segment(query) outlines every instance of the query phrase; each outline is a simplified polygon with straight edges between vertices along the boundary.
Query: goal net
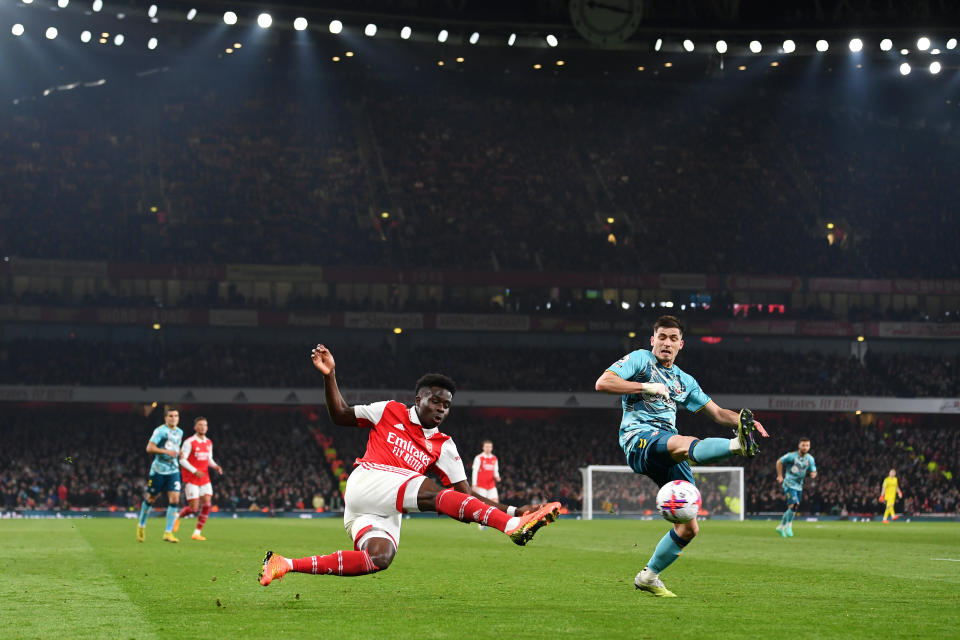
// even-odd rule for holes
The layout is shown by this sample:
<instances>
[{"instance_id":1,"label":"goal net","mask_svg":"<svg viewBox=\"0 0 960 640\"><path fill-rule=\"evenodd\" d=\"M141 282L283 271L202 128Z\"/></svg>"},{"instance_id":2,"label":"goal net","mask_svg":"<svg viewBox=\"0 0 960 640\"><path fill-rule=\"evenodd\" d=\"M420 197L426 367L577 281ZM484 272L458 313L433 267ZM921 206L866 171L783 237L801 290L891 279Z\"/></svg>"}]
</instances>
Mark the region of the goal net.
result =
<instances>
[{"instance_id":1,"label":"goal net","mask_svg":"<svg viewBox=\"0 0 960 640\"><path fill-rule=\"evenodd\" d=\"M656 507L657 485L648 477L635 473L629 466L592 465L581 469L583 481L582 499L584 520L599 517L659 517ZM730 519L743 520L744 498L743 467L706 467L692 467L695 480L702 497L701 518Z\"/></svg>"}]
</instances>

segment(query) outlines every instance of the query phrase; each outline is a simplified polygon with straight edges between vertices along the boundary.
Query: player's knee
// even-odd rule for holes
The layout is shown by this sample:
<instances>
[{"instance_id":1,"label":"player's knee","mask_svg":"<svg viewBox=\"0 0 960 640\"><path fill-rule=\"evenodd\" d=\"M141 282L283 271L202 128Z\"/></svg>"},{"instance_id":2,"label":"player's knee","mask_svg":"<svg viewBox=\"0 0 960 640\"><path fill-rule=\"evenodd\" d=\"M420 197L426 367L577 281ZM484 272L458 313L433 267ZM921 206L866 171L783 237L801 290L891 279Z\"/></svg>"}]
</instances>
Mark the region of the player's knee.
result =
<instances>
[{"instance_id":1,"label":"player's knee","mask_svg":"<svg viewBox=\"0 0 960 640\"><path fill-rule=\"evenodd\" d=\"M798 511L798 507L799 507L798 503L794 503L790 505L789 504L789 508L793 510L794 512Z\"/></svg>"},{"instance_id":2,"label":"player's knee","mask_svg":"<svg viewBox=\"0 0 960 640\"><path fill-rule=\"evenodd\" d=\"M695 519L685 523L679 523L675 525L675 531L678 536L689 542L699 533L699 527L696 519Z\"/></svg>"},{"instance_id":3,"label":"player's knee","mask_svg":"<svg viewBox=\"0 0 960 640\"><path fill-rule=\"evenodd\" d=\"M373 538L364 545L364 549L368 554L371 560L378 570L384 570L388 568L395 556L396 550L391 542L382 538Z\"/></svg>"},{"instance_id":4,"label":"player's knee","mask_svg":"<svg viewBox=\"0 0 960 640\"><path fill-rule=\"evenodd\" d=\"M674 435L670 437L667 443L668 452L675 461L680 462L688 459L690 446L696 439L689 436Z\"/></svg>"}]
</instances>

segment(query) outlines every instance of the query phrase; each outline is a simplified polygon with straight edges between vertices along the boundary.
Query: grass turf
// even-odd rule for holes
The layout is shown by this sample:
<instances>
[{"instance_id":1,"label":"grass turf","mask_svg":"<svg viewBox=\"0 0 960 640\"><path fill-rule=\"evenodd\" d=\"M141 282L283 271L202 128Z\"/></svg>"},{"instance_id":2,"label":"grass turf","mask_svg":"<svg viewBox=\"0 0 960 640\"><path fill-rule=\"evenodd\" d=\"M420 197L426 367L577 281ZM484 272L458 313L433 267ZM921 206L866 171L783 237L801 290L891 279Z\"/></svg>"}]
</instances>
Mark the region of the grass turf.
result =
<instances>
[{"instance_id":1,"label":"grass turf","mask_svg":"<svg viewBox=\"0 0 960 640\"><path fill-rule=\"evenodd\" d=\"M147 543L135 542L135 521L115 519L51 520L0 520L0 638L198 638L202 637L469 638L611 638L836 637L953 637L960 623L960 525L949 523L796 523L794 539L780 539L772 522L706 522L698 539L662 577L679 599L658 599L633 589L632 580L668 526L660 521L605 520L588 522L566 518L540 532L528 548L517 547L496 531L442 519L406 519L400 551L389 571L356 579L292 574L264 589L255 580L265 549L296 557L350 547L338 518L315 520L212 519L206 527L207 543L189 540L194 520L185 521L178 546L160 541L163 519L150 519Z\"/></svg>"}]
</instances>

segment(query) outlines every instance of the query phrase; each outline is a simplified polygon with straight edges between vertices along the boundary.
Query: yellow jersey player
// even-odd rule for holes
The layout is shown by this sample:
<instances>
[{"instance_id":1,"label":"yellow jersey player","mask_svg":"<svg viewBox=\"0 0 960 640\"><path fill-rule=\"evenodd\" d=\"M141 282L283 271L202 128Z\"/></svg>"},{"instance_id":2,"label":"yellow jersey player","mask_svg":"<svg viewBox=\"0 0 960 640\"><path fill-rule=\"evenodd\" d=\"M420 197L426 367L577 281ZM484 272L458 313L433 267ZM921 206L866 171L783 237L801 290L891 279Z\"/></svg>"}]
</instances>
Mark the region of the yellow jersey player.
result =
<instances>
[{"instance_id":1,"label":"yellow jersey player","mask_svg":"<svg viewBox=\"0 0 960 640\"><path fill-rule=\"evenodd\" d=\"M878 501L886 504L882 522L889 523L888 516L895 520L899 517L895 512L894 509L895 502L898 497L903 498L902 492L899 488L895 469L891 469L888 475L884 480L882 486L882 493Z\"/></svg>"}]
</instances>

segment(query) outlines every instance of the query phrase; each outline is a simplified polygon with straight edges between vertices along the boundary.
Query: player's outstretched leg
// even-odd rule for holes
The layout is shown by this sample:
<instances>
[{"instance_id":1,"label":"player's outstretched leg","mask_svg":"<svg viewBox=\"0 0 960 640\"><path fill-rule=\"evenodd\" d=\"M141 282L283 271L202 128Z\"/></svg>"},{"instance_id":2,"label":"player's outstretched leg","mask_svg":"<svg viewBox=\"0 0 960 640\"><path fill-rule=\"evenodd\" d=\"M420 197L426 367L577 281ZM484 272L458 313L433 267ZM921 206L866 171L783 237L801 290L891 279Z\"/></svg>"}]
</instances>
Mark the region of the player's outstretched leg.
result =
<instances>
[{"instance_id":1,"label":"player's outstretched leg","mask_svg":"<svg viewBox=\"0 0 960 640\"><path fill-rule=\"evenodd\" d=\"M437 512L463 522L475 522L493 527L509 536L518 545L526 545L540 528L556 520L559 515L560 502L549 503L532 513L522 516L509 516L504 512L473 497L451 489L444 489L437 493L433 507ZM420 499L433 497L425 485L421 490ZM421 510L426 510L425 506L421 503Z\"/></svg>"},{"instance_id":2,"label":"player's outstretched leg","mask_svg":"<svg viewBox=\"0 0 960 640\"><path fill-rule=\"evenodd\" d=\"M366 550L358 551L349 551L345 550L326 555L312 556L295 559L287 558L271 551L267 551L263 564L263 568L259 575L259 581L262 586L267 586L274 580L281 580L286 573L291 571L316 575L332 575L348 577L366 575L381 570L375 564Z\"/></svg>"},{"instance_id":3,"label":"player's outstretched leg","mask_svg":"<svg viewBox=\"0 0 960 640\"><path fill-rule=\"evenodd\" d=\"M635 577L635 587L653 594L658 597L677 597L665 587L660 579L660 573L668 567L676 560L698 531L696 521L692 521L692 525L682 525L682 531L688 538L681 537L676 529L671 529L663 537L655 549L645 568Z\"/></svg>"}]
</instances>

